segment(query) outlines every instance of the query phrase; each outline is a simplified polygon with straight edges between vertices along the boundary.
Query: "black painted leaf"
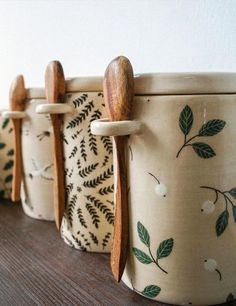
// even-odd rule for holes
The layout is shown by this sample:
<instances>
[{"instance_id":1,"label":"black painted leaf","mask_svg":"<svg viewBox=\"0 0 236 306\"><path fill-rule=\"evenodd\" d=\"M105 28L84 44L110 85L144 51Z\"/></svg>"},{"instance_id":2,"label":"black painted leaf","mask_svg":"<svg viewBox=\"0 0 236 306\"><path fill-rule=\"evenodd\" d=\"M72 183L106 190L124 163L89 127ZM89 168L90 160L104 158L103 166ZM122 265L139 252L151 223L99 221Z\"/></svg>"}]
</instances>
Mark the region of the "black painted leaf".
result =
<instances>
[{"instance_id":1,"label":"black painted leaf","mask_svg":"<svg viewBox=\"0 0 236 306\"><path fill-rule=\"evenodd\" d=\"M6 182L4 183L8 183L12 181L13 177L11 174L7 176L6 176L4 181Z\"/></svg>"},{"instance_id":2,"label":"black painted leaf","mask_svg":"<svg viewBox=\"0 0 236 306\"><path fill-rule=\"evenodd\" d=\"M13 166L13 160L9 160L9 161L5 163L3 170L8 170L12 168Z\"/></svg>"},{"instance_id":3,"label":"black painted leaf","mask_svg":"<svg viewBox=\"0 0 236 306\"><path fill-rule=\"evenodd\" d=\"M192 146L194 150L198 155L200 157L206 159L210 158L216 155L213 149L207 144L199 142L195 142L197 143L193 143Z\"/></svg>"},{"instance_id":4,"label":"black painted leaf","mask_svg":"<svg viewBox=\"0 0 236 306\"><path fill-rule=\"evenodd\" d=\"M232 208L234 220L236 223L236 206L232 206Z\"/></svg>"},{"instance_id":5,"label":"black painted leaf","mask_svg":"<svg viewBox=\"0 0 236 306\"><path fill-rule=\"evenodd\" d=\"M193 114L191 108L187 105L186 105L180 114L179 120L179 124L180 128L185 136L188 135L188 134L191 129L193 122Z\"/></svg>"},{"instance_id":6,"label":"black painted leaf","mask_svg":"<svg viewBox=\"0 0 236 306\"><path fill-rule=\"evenodd\" d=\"M143 295L150 298L154 298L155 297L160 293L161 289L161 288L155 285L150 285L146 287L145 287L143 291L142 292Z\"/></svg>"},{"instance_id":7,"label":"black painted leaf","mask_svg":"<svg viewBox=\"0 0 236 306\"><path fill-rule=\"evenodd\" d=\"M0 149L2 149L7 145L5 143L0 143Z\"/></svg>"},{"instance_id":8,"label":"black painted leaf","mask_svg":"<svg viewBox=\"0 0 236 306\"><path fill-rule=\"evenodd\" d=\"M148 247L150 247L150 238L149 234L147 230L142 224L141 222L138 222L137 225L138 234L141 241Z\"/></svg>"},{"instance_id":9,"label":"black painted leaf","mask_svg":"<svg viewBox=\"0 0 236 306\"><path fill-rule=\"evenodd\" d=\"M11 156L14 155L14 151L15 150L11 149L7 152L7 156Z\"/></svg>"},{"instance_id":10,"label":"black painted leaf","mask_svg":"<svg viewBox=\"0 0 236 306\"><path fill-rule=\"evenodd\" d=\"M227 210L225 210L219 217L216 222L216 232L217 236L220 236L225 230L228 224L229 214Z\"/></svg>"},{"instance_id":11,"label":"black painted leaf","mask_svg":"<svg viewBox=\"0 0 236 306\"><path fill-rule=\"evenodd\" d=\"M230 303L233 302L235 298L233 294L231 293L230 293L227 298L226 303Z\"/></svg>"},{"instance_id":12,"label":"black painted leaf","mask_svg":"<svg viewBox=\"0 0 236 306\"><path fill-rule=\"evenodd\" d=\"M10 121L10 120L11 119L7 118L3 120L5 121L2 122L2 129L5 129L6 128Z\"/></svg>"},{"instance_id":13,"label":"black painted leaf","mask_svg":"<svg viewBox=\"0 0 236 306\"><path fill-rule=\"evenodd\" d=\"M5 194L5 191L4 190L0 190L0 198L3 198Z\"/></svg>"},{"instance_id":14,"label":"black painted leaf","mask_svg":"<svg viewBox=\"0 0 236 306\"><path fill-rule=\"evenodd\" d=\"M236 198L236 188L232 188L229 192L232 197L235 198Z\"/></svg>"},{"instance_id":15,"label":"black painted leaf","mask_svg":"<svg viewBox=\"0 0 236 306\"><path fill-rule=\"evenodd\" d=\"M165 240L161 242L157 250L157 260L165 257L169 256L172 251L174 243L173 237L169 239Z\"/></svg>"},{"instance_id":16,"label":"black painted leaf","mask_svg":"<svg viewBox=\"0 0 236 306\"><path fill-rule=\"evenodd\" d=\"M224 127L226 123L225 121L217 119L213 119L204 124L199 131L199 136L212 136L218 134Z\"/></svg>"},{"instance_id":17,"label":"black painted leaf","mask_svg":"<svg viewBox=\"0 0 236 306\"><path fill-rule=\"evenodd\" d=\"M135 248L132 248L132 250L135 256L140 262L144 264L148 264L152 263L152 259L144 252L139 249Z\"/></svg>"}]
</instances>

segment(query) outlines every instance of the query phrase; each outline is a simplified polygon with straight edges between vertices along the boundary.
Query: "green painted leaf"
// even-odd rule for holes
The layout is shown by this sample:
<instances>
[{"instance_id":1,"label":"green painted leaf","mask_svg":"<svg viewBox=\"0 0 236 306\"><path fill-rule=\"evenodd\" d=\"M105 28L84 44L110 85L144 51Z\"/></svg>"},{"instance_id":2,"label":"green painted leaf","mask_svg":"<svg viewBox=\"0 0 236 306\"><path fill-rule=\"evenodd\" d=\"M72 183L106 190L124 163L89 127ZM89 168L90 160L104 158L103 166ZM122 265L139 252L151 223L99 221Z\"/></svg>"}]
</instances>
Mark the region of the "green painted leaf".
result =
<instances>
[{"instance_id":1,"label":"green painted leaf","mask_svg":"<svg viewBox=\"0 0 236 306\"><path fill-rule=\"evenodd\" d=\"M132 248L132 250L134 254L139 261L144 264L149 264L153 262L151 258L148 256L150 255L148 255L139 249L135 248Z\"/></svg>"},{"instance_id":2,"label":"green painted leaf","mask_svg":"<svg viewBox=\"0 0 236 306\"><path fill-rule=\"evenodd\" d=\"M141 241L148 247L150 247L150 238L149 234L147 230L142 224L141 222L138 222L137 225L138 234Z\"/></svg>"},{"instance_id":3,"label":"green painted leaf","mask_svg":"<svg viewBox=\"0 0 236 306\"><path fill-rule=\"evenodd\" d=\"M216 232L217 236L220 236L225 230L228 224L229 214L229 213L226 209L219 217L216 222Z\"/></svg>"},{"instance_id":4,"label":"green painted leaf","mask_svg":"<svg viewBox=\"0 0 236 306\"><path fill-rule=\"evenodd\" d=\"M6 176L4 181L6 182L4 183L8 183L12 181L13 177L11 174L7 176Z\"/></svg>"},{"instance_id":5,"label":"green painted leaf","mask_svg":"<svg viewBox=\"0 0 236 306\"><path fill-rule=\"evenodd\" d=\"M235 223L236 223L236 206L232 206L233 215Z\"/></svg>"},{"instance_id":6,"label":"green painted leaf","mask_svg":"<svg viewBox=\"0 0 236 306\"><path fill-rule=\"evenodd\" d=\"M155 297L160 293L161 289L161 288L155 285L148 285L150 286L146 286L142 292L143 295L150 298L154 298Z\"/></svg>"},{"instance_id":7,"label":"green painted leaf","mask_svg":"<svg viewBox=\"0 0 236 306\"><path fill-rule=\"evenodd\" d=\"M9 161L5 163L3 170L8 170L12 168L13 166L13 160L9 160Z\"/></svg>"},{"instance_id":8,"label":"green painted leaf","mask_svg":"<svg viewBox=\"0 0 236 306\"><path fill-rule=\"evenodd\" d=\"M217 119L213 119L204 124L199 131L199 136L212 136L218 134L224 127L226 123L225 121Z\"/></svg>"},{"instance_id":9,"label":"green painted leaf","mask_svg":"<svg viewBox=\"0 0 236 306\"><path fill-rule=\"evenodd\" d=\"M181 130L185 136L188 135L188 134L191 129L193 122L193 114L191 108L187 105L186 105L180 114L179 121L179 126Z\"/></svg>"},{"instance_id":10,"label":"green painted leaf","mask_svg":"<svg viewBox=\"0 0 236 306\"><path fill-rule=\"evenodd\" d=\"M236 188L232 188L229 192L232 197L236 198Z\"/></svg>"},{"instance_id":11,"label":"green painted leaf","mask_svg":"<svg viewBox=\"0 0 236 306\"><path fill-rule=\"evenodd\" d=\"M157 260L165 257L169 256L172 251L174 243L173 237L169 239L165 240L161 242L157 250L157 255L156 253L157 259Z\"/></svg>"},{"instance_id":12,"label":"green painted leaf","mask_svg":"<svg viewBox=\"0 0 236 306\"><path fill-rule=\"evenodd\" d=\"M0 149L1 149L5 148L6 144L4 143L0 143Z\"/></svg>"},{"instance_id":13,"label":"green painted leaf","mask_svg":"<svg viewBox=\"0 0 236 306\"><path fill-rule=\"evenodd\" d=\"M230 303L234 301L235 299L234 295L231 293L230 293L227 298L226 303Z\"/></svg>"},{"instance_id":14,"label":"green painted leaf","mask_svg":"<svg viewBox=\"0 0 236 306\"><path fill-rule=\"evenodd\" d=\"M197 143L193 143L192 146L194 150L197 154L200 157L206 159L210 158L216 155L213 149L207 144L199 142L195 142Z\"/></svg>"},{"instance_id":15,"label":"green painted leaf","mask_svg":"<svg viewBox=\"0 0 236 306\"><path fill-rule=\"evenodd\" d=\"M3 120L2 125L2 129L5 129L9 123L11 121L9 120L11 119L7 118Z\"/></svg>"},{"instance_id":16,"label":"green painted leaf","mask_svg":"<svg viewBox=\"0 0 236 306\"><path fill-rule=\"evenodd\" d=\"M7 156L11 156L14 155L14 151L15 150L11 149L7 152Z\"/></svg>"}]
</instances>

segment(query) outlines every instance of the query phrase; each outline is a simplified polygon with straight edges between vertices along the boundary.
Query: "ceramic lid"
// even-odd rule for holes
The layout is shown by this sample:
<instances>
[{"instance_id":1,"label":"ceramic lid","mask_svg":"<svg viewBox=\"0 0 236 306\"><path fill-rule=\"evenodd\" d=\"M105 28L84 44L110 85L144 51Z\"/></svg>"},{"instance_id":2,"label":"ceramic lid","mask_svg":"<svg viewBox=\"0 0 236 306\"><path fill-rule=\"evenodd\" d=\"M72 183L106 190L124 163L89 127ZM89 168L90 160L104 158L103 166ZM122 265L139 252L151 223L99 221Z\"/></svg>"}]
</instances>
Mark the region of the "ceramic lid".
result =
<instances>
[{"instance_id":1,"label":"ceramic lid","mask_svg":"<svg viewBox=\"0 0 236 306\"><path fill-rule=\"evenodd\" d=\"M135 75L135 95L170 95L193 94L218 94L236 93L236 73L153 73L149 74L139 74ZM77 78L66 79L66 84L67 92L98 92L102 91L102 77L79 77ZM43 88L28 88L28 98L45 98L45 92Z\"/></svg>"}]
</instances>

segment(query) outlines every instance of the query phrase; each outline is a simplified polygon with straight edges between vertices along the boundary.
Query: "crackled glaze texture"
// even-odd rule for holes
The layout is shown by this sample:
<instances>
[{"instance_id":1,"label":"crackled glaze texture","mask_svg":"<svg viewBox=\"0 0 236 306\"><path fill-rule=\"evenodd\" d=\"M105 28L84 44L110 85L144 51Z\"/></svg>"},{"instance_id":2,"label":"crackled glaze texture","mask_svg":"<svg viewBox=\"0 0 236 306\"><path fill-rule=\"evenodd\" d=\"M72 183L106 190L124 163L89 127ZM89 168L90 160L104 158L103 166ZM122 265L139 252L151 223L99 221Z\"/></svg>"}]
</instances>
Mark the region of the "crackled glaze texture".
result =
<instances>
[{"instance_id":1,"label":"crackled glaze texture","mask_svg":"<svg viewBox=\"0 0 236 306\"><path fill-rule=\"evenodd\" d=\"M61 233L64 240L69 245L81 250L96 252L110 252L114 220L113 209L113 188L112 143L110 137L98 137L91 134L90 125L92 121L106 116L102 93L96 92L84 92L78 93L67 94L65 103L71 105L73 109L72 113L64 114L64 121L63 131L65 166L65 175L66 209L61 228Z\"/></svg>"},{"instance_id":2,"label":"crackled glaze texture","mask_svg":"<svg viewBox=\"0 0 236 306\"><path fill-rule=\"evenodd\" d=\"M26 104L26 110L27 116L22 121L22 147L23 169L23 181L21 189L21 195L22 205L25 213L31 217L50 221L54 220L53 195L53 164L52 143L52 139L51 135L52 131L51 121L49 115L40 115L35 112L36 106L39 104L46 103L46 100L36 99L29 99Z\"/></svg>"},{"instance_id":3,"label":"crackled glaze texture","mask_svg":"<svg viewBox=\"0 0 236 306\"><path fill-rule=\"evenodd\" d=\"M141 135L131 135L129 139L128 160L130 224L130 248L123 280L129 287L145 296L159 301L176 305L212 305L232 301L236 295L236 238L236 167L236 137L235 128L236 96L231 94L213 95L151 96L135 97L133 119L143 122L145 126Z\"/></svg>"},{"instance_id":4,"label":"crackled glaze texture","mask_svg":"<svg viewBox=\"0 0 236 306\"><path fill-rule=\"evenodd\" d=\"M10 199L11 195L12 180L13 160L14 151L13 148L14 144L13 133L12 123L10 119L6 118L2 118L0 115L0 198L3 198Z\"/></svg>"}]
</instances>

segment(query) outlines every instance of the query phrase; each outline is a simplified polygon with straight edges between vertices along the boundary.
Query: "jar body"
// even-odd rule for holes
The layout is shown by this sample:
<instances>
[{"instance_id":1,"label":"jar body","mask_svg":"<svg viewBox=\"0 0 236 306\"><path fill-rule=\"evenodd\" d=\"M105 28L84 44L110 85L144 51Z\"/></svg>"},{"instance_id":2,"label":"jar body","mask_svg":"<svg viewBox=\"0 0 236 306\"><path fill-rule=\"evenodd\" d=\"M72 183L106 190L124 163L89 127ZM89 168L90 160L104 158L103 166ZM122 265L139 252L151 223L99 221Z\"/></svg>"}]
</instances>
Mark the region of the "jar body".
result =
<instances>
[{"instance_id":1,"label":"jar body","mask_svg":"<svg viewBox=\"0 0 236 306\"><path fill-rule=\"evenodd\" d=\"M147 96L135 97L133 119L145 124L141 135L130 135L127 152L129 192L130 247L125 271L123 277L124 283L137 292L147 297L166 303L177 305L211 305L223 303L236 296L236 267L234 263L236 258L236 237L236 162L235 157L236 137L235 130L236 96L229 94L209 95Z\"/></svg>"},{"instance_id":2,"label":"jar body","mask_svg":"<svg viewBox=\"0 0 236 306\"><path fill-rule=\"evenodd\" d=\"M78 249L93 252L110 252L114 220L113 209L113 176L112 153L112 145L110 137L98 137L91 134L90 125L92 121L104 116L106 116L102 93L98 92L75 92L66 94L65 103L72 107L72 112L64 115L63 133L65 165L65 178L66 208L61 227L61 235L66 243Z\"/></svg>"},{"instance_id":3,"label":"jar body","mask_svg":"<svg viewBox=\"0 0 236 306\"><path fill-rule=\"evenodd\" d=\"M29 216L33 218L51 221L55 220L54 219L53 192L53 177L52 130L51 120L49 115L41 115L36 113L35 109L38 104L46 103L46 100L42 99L29 99L26 104L26 117L22 119L22 148L23 170L23 180L21 188L21 195L23 210Z\"/></svg>"},{"instance_id":4,"label":"jar body","mask_svg":"<svg viewBox=\"0 0 236 306\"><path fill-rule=\"evenodd\" d=\"M13 128L11 120L8 118L4 118L0 117L0 170L1 168L0 175L0 198L9 199L11 198L12 173L13 169L13 157L14 153L13 146L14 148L13 132Z\"/></svg>"}]
</instances>

